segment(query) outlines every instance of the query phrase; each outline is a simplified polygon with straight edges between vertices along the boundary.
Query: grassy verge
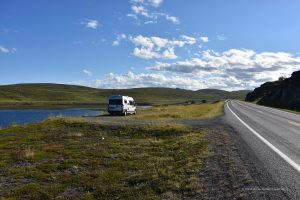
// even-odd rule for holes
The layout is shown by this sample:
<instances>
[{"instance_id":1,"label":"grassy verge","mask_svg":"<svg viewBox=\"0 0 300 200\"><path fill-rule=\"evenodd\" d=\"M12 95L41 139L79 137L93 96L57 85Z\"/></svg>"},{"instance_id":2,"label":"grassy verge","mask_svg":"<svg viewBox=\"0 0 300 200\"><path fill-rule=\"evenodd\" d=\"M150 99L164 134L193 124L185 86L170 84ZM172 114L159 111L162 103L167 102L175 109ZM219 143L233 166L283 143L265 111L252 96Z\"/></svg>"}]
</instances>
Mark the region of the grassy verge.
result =
<instances>
[{"instance_id":1,"label":"grassy verge","mask_svg":"<svg viewBox=\"0 0 300 200\"><path fill-rule=\"evenodd\" d=\"M0 131L0 196L5 198L44 199L50 199L59 197L58 199L145 199L169 199L196 198L198 193L202 191L202 186L197 176L198 171L204 166L203 161L208 153L208 143L205 138L206 130L197 130L181 125L132 126L109 126L56 119L58 120L48 120L39 124L23 126L15 126Z\"/></svg>"},{"instance_id":2,"label":"grassy verge","mask_svg":"<svg viewBox=\"0 0 300 200\"><path fill-rule=\"evenodd\" d=\"M188 105L180 105L164 106L154 107L149 109L145 109L139 110L138 115L134 116L130 116L131 119L152 120L160 120L181 119L209 119L214 118L221 115L222 113L222 109L224 105L223 101L215 103L196 104Z\"/></svg>"}]
</instances>

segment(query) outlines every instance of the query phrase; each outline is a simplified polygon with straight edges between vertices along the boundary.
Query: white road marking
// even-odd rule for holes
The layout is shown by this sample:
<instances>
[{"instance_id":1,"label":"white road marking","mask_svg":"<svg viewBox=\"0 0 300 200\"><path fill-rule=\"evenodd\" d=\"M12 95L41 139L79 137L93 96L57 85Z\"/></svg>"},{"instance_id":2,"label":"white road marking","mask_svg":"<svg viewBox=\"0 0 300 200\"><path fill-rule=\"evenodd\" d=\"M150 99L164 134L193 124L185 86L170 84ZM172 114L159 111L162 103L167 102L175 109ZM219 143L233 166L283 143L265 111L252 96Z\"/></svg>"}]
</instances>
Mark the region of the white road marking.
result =
<instances>
[{"instance_id":1,"label":"white road marking","mask_svg":"<svg viewBox=\"0 0 300 200\"><path fill-rule=\"evenodd\" d=\"M283 159L288 163L297 171L300 173L300 166L290 158L277 148L268 141L252 128L239 117L238 116L229 106L227 102L227 107L232 114L245 126L255 135L263 142L269 147Z\"/></svg>"}]
</instances>

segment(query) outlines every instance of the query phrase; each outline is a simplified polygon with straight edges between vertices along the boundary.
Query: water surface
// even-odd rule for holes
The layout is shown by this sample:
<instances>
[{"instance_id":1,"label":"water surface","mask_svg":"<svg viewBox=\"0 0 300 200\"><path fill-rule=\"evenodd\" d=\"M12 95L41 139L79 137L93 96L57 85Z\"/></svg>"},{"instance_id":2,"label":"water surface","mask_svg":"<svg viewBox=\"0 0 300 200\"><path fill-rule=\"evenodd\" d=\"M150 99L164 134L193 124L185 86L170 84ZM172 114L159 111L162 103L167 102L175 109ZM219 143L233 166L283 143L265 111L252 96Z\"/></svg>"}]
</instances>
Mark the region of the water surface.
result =
<instances>
[{"instance_id":1,"label":"water surface","mask_svg":"<svg viewBox=\"0 0 300 200\"><path fill-rule=\"evenodd\" d=\"M42 121L46 119L50 116L64 116L68 117L77 116L95 116L103 114L103 110L97 110L82 108L73 108L72 109L50 110L44 109L40 109L12 110L0 110L0 128L4 128L7 127L12 124L23 124L34 123Z\"/></svg>"}]
</instances>

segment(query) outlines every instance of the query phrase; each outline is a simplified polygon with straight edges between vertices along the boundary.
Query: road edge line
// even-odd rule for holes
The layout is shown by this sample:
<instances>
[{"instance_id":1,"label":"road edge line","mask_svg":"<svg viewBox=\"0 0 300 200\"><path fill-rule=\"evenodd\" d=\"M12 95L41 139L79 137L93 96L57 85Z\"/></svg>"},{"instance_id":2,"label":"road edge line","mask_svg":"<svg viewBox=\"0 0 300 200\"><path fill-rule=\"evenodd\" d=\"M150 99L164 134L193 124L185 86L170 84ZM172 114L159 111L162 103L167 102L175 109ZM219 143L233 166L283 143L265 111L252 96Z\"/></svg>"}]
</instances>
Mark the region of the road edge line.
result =
<instances>
[{"instance_id":1,"label":"road edge line","mask_svg":"<svg viewBox=\"0 0 300 200\"><path fill-rule=\"evenodd\" d=\"M283 159L288 163L296 170L300 173L300 166L290 158L277 148L268 141L252 128L246 123L233 111L232 110L229 106L229 102L226 103L227 107L232 114L245 126L255 135L263 142L269 147Z\"/></svg>"}]
</instances>

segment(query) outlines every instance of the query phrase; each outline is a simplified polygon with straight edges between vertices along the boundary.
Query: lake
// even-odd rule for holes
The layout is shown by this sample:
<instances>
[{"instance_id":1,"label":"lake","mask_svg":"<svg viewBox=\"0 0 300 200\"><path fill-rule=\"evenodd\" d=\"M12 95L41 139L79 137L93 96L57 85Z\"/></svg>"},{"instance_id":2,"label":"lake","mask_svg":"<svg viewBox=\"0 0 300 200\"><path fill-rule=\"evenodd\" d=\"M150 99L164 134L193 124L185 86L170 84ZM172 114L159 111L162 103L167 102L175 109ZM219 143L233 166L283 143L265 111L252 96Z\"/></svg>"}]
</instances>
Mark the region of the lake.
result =
<instances>
[{"instance_id":1,"label":"lake","mask_svg":"<svg viewBox=\"0 0 300 200\"><path fill-rule=\"evenodd\" d=\"M7 127L12 124L23 124L34 123L42 121L46 119L50 116L64 116L69 117L84 116L82 115L89 116L95 116L103 114L103 110L97 110L82 108L74 108L70 109L52 110L43 109L13 110L0 110L0 128L4 128Z\"/></svg>"}]
</instances>

